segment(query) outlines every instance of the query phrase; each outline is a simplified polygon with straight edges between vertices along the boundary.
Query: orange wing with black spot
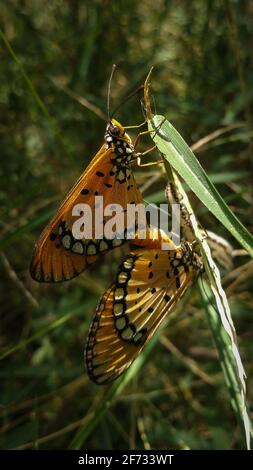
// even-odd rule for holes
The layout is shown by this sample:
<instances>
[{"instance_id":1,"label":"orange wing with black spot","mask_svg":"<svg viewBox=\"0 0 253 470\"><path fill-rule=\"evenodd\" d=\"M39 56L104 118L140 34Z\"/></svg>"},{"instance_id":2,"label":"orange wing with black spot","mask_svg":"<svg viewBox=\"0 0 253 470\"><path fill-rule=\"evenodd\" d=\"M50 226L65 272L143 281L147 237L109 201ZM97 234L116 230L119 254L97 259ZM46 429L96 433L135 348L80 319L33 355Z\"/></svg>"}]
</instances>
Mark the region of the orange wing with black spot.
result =
<instances>
[{"instance_id":1,"label":"orange wing with black spot","mask_svg":"<svg viewBox=\"0 0 253 470\"><path fill-rule=\"evenodd\" d=\"M133 362L164 320L173 309L195 277L201 268L198 258L193 252L190 244L179 247L172 246L172 250L164 251L157 249L157 243L148 241L145 249L139 248L128 255L121 265L114 284L111 288L106 291L98 307L89 332L86 349L86 363L89 376L96 384L105 384L113 381L123 373Z\"/></svg>"},{"instance_id":2,"label":"orange wing with black spot","mask_svg":"<svg viewBox=\"0 0 253 470\"><path fill-rule=\"evenodd\" d=\"M95 196L103 196L105 205L117 203L126 209L127 203L139 203L143 201L132 172L131 165L135 158L134 148L129 137L125 132L123 126L114 120L108 124L104 144L74 186L61 205L56 214L42 233L35 247L30 268L31 275L34 280L41 282L56 282L68 280L76 276L97 259L98 255L124 243L123 239L108 240L84 239L75 239L72 232L72 226L76 219L72 214L73 207L77 204L86 204L91 208L93 224L92 228L94 233ZM106 222L110 217L105 217L102 223ZM124 215L124 222L126 225L126 215Z\"/></svg>"}]
</instances>

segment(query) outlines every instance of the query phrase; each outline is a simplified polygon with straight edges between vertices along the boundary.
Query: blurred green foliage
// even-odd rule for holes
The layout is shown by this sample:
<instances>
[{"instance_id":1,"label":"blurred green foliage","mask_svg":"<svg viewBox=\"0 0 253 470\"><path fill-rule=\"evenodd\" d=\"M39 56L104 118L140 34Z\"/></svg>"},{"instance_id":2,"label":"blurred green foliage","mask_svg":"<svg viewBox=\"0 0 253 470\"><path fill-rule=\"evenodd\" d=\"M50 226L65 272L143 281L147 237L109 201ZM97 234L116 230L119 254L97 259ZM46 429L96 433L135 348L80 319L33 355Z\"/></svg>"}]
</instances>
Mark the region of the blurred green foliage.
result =
<instances>
[{"instance_id":1,"label":"blurred green foliage","mask_svg":"<svg viewBox=\"0 0 253 470\"><path fill-rule=\"evenodd\" d=\"M68 447L80 428L85 428L107 391L89 382L84 369L83 351L86 334L96 304L119 262L120 253L111 254L104 262L70 282L59 285L39 285L30 279L28 267L34 243L46 222L68 190L103 142L105 123L107 85L113 62L119 65L112 85L111 108L118 106L125 97L142 83L151 65L155 66L152 81L155 104L158 114L165 114L191 145L208 136L197 154L207 173L217 180L218 188L225 200L247 228L252 231L252 91L253 0L160 0L154 1L66 0L9 0L0 2L0 26L41 101L40 107L22 74L22 70L1 39L0 106L1 164L0 168L1 238L4 242L1 257L0 311L1 319L0 345L2 353L10 352L2 361L0 373L1 448L23 448L61 449ZM160 448L216 449L243 448L244 440L235 420L198 292L196 286L184 298L145 365L112 403L110 409L87 435L85 449ZM253 378L252 355L253 322L252 317L252 263L247 256L235 256L233 270L224 273L224 283L239 336L239 346L248 376L248 400L252 403ZM116 117L126 125L138 124L144 120L138 95L119 108ZM236 243L196 199L192 198L202 225L229 239L237 250ZM138 183L144 186L151 176L159 176L143 195L148 198L164 189L164 180L152 166L149 172L136 172Z\"/></svg>"}]
</instances>

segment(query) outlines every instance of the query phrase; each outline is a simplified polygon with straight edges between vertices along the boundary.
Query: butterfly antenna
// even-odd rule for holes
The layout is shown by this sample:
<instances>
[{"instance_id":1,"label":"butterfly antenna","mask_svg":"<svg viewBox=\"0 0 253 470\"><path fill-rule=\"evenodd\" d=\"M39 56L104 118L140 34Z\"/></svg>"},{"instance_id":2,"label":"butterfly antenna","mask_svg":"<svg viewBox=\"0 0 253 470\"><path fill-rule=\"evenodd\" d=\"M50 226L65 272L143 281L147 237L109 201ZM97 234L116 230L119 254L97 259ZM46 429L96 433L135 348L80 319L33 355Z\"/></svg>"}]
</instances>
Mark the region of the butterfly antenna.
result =
<instances>
[{"instance_id":1,"label":"butterfly antenna","mask_svg":"<svg viewBox=\"0 0 253 470\"><path fill-rule=\"evenodd\" d=\"M114 110L112 114L112 118L115 114L122 106L124 104L130 99L134 96L138 94L143 91L143 85L140 85L140 86L124 98L120 103Z\"/></svg>"},{"instance_id":2,"label":"butterfly antenna","mask_svg":"<svg viewBox=\"0 0 253 470\"><path fill-rule=\"evenodd\" d=\"M110 121L110 101L111 85L114 73L116 69L116 64L113 64L112 67L111 73L108 85L107 98L107 113L108 121Z\"/></svg>"}]
</instances>

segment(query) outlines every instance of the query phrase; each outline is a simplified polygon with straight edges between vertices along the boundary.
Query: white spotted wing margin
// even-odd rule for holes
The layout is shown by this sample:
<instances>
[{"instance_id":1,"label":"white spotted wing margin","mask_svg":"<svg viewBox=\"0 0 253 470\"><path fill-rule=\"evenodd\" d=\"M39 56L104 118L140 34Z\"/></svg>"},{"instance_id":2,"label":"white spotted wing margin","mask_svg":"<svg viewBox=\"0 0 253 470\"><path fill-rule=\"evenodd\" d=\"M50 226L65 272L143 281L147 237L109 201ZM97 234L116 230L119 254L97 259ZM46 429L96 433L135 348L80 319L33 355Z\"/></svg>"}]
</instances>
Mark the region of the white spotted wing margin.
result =
<instances>
[{"instance_id":1,"label":"white spotted wing margin","mask_svg":"<svg viewBox=\"0 0 253 470\"><path fill-rule=\"evenodd\" d=\"M122 263L119 270L114 283L104 294L98 306L89 331L86 348L86 364L89 378L97 384L107 384L112 382L124 372L138 356L144 347L173 309L202 268L197 255L192 249L190 244L186 244L173 250L165 251L154 249L138 249L130 253Z\"/></svg>"}]
</instances>

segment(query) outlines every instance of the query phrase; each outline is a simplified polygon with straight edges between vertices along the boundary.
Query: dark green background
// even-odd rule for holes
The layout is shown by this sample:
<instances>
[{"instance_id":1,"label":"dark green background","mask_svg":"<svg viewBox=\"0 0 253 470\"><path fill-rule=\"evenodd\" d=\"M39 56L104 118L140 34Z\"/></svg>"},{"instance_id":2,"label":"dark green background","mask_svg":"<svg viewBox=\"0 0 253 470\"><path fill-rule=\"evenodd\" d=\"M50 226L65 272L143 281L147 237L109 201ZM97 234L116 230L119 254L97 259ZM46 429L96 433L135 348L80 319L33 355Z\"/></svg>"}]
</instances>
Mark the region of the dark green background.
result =
<instances>
[{"instance_id":1,"label":"dark green background","mask_svg":"<svg viewBox=\"0 0 253 470\"><path fill-rule=\"evenodd\" d=\"M122 253L115 253L98 266L68 283L59 285L39 285L30 279L28 268L33 246L50 215L103 142L105 123L107 85L113 62L119 66L112 83L111 102L112 109L143 82L151 65L155 66L152 79L154 101L158 114L165 114L191 145L214 131L225 128L226 133L217 132L197 154L204 168L217 184L218 189L232 209L248 229L252 231L252 145L252 97L253 1L192 0L94 1L65 0L12 0L0 2L0 26L41 101L39 105L23 76L21 68L13 59L4 42L0 39L0 137L1 141L0 200L1 207L0 226L2 238L0 300L1 320L0 344L2 353L37 334L36 339L2 360L0 372L1 448L67 448L83 422L103 399L105 390L89 382L84 367L83 350L88 327L100 295L109 284ZM189 292L143 368L117 398L109 411L87 438L84 448L223 449L244 447L244 441L233 413L198 292L196 288ZM240 349L248 377L248 399L252 404L252 274L253 268L247 256L235 257L233 273L223 273L235 324L238 332ZM125 125L139 124L143 119L140 98L136 95L118 110L116 117ZM202 224L229 239L237 250L241 248L196 199L191 198ZM162 177L143 194L150 197L166 185ZM135 172L141 186L159 169L151 167L150 172ZM164 338L169 339L183 355L165 347ZM66 314L68 319L60 325L53 323ZM191 359L199 369L194 373L189 363ZM149 140L142 144L143 151L151 144Z\"/></svg>"}]
</instances>

